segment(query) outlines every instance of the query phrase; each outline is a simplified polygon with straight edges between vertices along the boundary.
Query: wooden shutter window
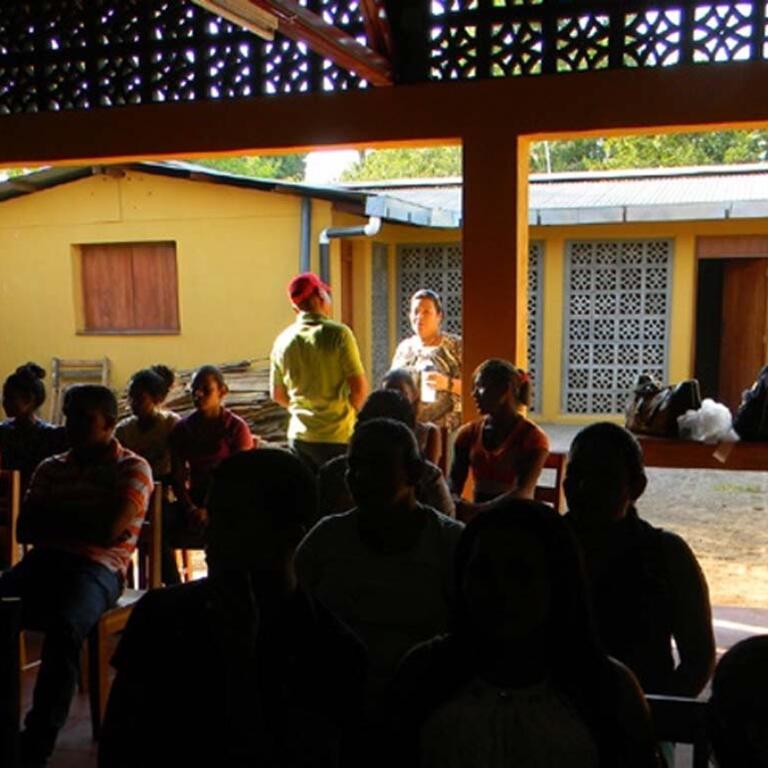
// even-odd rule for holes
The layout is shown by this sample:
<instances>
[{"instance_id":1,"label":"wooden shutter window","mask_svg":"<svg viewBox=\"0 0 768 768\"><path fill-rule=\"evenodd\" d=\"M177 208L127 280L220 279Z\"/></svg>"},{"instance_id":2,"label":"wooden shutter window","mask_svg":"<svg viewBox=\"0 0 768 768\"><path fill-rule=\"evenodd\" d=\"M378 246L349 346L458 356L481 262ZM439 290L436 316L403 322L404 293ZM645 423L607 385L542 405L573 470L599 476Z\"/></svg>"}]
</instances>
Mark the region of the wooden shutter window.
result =
<instances>
[{"instance_id":1,"label":"wooden shutter window","mask_svg":"<svg viewBox=\"0 0 768 768\"><path fill-rule=\"evenodd\" d=\"M81 263L84 333L175 333L179 331L176 253L175 244L171 242L149 242L81 245Z\"/></svg>"}]
</instances>

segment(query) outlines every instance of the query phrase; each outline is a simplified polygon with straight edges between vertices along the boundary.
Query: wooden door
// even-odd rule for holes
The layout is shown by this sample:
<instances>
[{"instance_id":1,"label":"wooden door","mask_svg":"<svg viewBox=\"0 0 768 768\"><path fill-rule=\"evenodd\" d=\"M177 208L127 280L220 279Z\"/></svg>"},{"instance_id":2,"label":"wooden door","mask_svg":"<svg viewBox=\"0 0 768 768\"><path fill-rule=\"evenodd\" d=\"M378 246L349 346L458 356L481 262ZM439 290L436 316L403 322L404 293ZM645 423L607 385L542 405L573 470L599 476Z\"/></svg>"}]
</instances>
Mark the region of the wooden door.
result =
<instances>
[{"instance_id":1,"label":"wooden door","mask_svg":"<svg viewBox=\"0 0 768 768\"><path fill-rule=\"evenodd\" d=\"M354 329L354 280L353 257L353 243L349 240L341 240L341 318L343 323Z\"/></svg>"},{"instance_id":2,"label":"wooden door","mask_svg":"<svg viewBox=\"0 0 768 768\"><path fill-rule=\"evenodd\" d=\"M766 361L766 341L768 310L768 259L739 258L726 260L724 267L722 303L722 334L720 352L719 381L719 399L735 412L739 404L743 390L751 386L757 373Z\"/></svg>"}]
</instances>

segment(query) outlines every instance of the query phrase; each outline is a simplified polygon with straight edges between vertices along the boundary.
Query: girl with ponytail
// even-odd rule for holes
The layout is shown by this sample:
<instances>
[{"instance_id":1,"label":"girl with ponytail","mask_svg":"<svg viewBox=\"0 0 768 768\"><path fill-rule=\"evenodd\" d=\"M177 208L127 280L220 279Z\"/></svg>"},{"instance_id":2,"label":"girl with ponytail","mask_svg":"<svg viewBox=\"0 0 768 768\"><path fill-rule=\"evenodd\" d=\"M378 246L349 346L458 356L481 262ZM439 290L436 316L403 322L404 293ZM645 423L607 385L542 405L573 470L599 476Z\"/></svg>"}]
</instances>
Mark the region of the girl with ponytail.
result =
<instances>
[{"instance_id":1,"label":"girl with ponytail","mask_svg":"<svg viewBox=\"0 0 768 768\"><path fill-rule=\"evenodd\" d=\"M532 499L538 479L549 452L549 442L545 433L524 415L524 410L530 405L531 387L529 375L506 360L490 358L480 365L474 373L473 396L482 418L464 425L458 432L450 475L451 490L456 497L458 518L466 520L471 519L485 504L501 496ZM474 503L463 502L460 498L470 472L474 482Z\"/></svg>"}]
</instances>

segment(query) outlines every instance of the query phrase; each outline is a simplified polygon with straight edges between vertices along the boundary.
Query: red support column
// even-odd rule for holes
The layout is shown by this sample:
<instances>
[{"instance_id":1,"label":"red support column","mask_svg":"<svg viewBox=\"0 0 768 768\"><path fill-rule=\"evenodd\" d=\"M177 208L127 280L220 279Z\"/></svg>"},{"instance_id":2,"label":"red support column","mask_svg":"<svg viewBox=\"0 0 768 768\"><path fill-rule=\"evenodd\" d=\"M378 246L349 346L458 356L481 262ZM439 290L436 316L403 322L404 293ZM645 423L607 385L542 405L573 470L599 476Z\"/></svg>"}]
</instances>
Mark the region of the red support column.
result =
<instances>
[{"instance_id":1,"label":"red support column","mask_svg":"<svg viewBox=\"0 0 768 768\"><path fill-rule=\"evenodd\" d=\"M503 357L520 366L526 366L526 295L527 291L528 215L528 141L493 127L464 136L463 152L463 413L466 421L476 413L471 392L472 373L478 364L490 357Z\"/></svg>"}]
</instances>

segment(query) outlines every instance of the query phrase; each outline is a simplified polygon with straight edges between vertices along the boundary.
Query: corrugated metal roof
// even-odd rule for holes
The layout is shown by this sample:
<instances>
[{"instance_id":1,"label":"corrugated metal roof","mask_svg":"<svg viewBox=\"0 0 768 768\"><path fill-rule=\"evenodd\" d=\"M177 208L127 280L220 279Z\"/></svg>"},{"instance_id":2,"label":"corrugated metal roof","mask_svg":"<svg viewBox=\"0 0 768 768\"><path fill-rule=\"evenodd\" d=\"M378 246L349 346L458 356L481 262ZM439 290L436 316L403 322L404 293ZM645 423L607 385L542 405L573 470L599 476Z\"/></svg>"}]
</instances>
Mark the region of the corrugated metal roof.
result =
<instances>
[{"instance_id":1,"label":"corrugated metal roof","mask_svg":"<svg viewBox=\"0 0 768 768\"><path fill-rule=\"evenodd\" d=\"M536 225L560 225L600 223L768 217L768 164L531 175L529 192L529 223ZM382 182L358 182L353 184L317 185L236 175L181 161L126 163L116 167L175 177L347 203L358 206L361 214L379 216L391 221L431 227L456 227L461 225L462 203L461 178L391 180ZM0 183L0 202L104 171L110 168L83 166L45 169Z\"/></svg>"},{"instance_id":2,"label":"corrugated metal roof","mask_svg":"<svg viewBox=\"0 0 768 768\"><path fill-rule=\"evenodd\" d=\"M768 213L768 164L750 165L553 174L531 175L529 191L529 219L531 224L553 225L615 222L767 217ZM418 204L461 213L462 191L460 178L430 180L406 180L399 182L355 184L353 188L374 194L384 189L391 195Z\"/></svg>"},{"instance_id":3,"label":"corrugated metal roof","mask_svg":"<svg viewBox=\"0 0 768 768\"><path fill-rule=\"evenodd\" d=\"M379 216L390 221L428 227L456 227L461 224L457 212L434 209L416 200L402 199L379 193L370 193L341 186L327 185L318 185L280 180L259 178L230 173L183 161L147 161L123 163L112 166L87 166L47 168L0 182L0 202L47 189L100 173L114 173L123 170L131 170L176 178L313 198L351 205L360 215Z\"/></svg>"}]
</instances>

